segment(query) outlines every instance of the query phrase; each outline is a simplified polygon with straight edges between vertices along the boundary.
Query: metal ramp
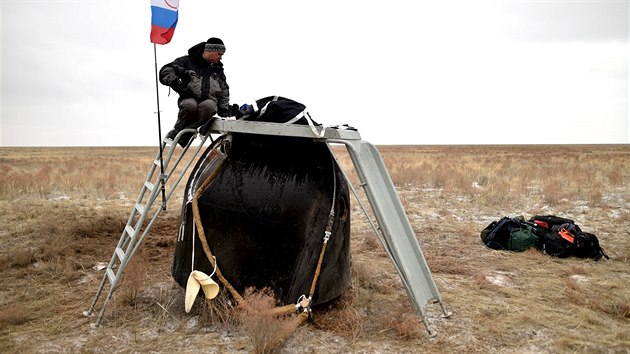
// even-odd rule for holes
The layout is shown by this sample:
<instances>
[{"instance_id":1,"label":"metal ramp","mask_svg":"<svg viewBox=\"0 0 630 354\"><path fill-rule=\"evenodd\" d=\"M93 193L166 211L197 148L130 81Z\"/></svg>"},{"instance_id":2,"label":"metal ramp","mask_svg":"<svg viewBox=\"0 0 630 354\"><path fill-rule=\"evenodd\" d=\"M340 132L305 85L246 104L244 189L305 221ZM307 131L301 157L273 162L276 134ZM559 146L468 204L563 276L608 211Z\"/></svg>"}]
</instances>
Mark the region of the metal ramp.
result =
<instances>
[{"instance_id":1,"label":"metal ramp","mask_svg":"<svg viewBox=\"0 0 630 354\"><path fill-rule=\"evenodd\" d=\"M429 328L424 311L424 306L430 302L439 303L443 313L443 317L450 317L451 313L447 312L431 273L397 193L379 152L373 144L360 140L328 140L328 142L336 142L345 144L366 195L379 225L380 233L375 230L398 272L404 285L408 295L416 311L420 316L431 336L437 335Z\"/></svg>"},{"instance_id":2,"label":"metal ramp","mask_svg":"<svg viewBox=\"0 0 630 354\"><path fill-rule=\"evenodd\" d=\"M314 139L329 144L334 143L345 144L378 223L380 230L375 230L399 274L415 310L420 316L431 336L437 334L430 330L425 318L424 308L429 303L440 303L444 318L450 316L444 306L443 302L402 205L382 159L376 147L368 142L362 141L358 131L338 128L222 119L214 119L209 128L209 133L240 133L300 137ZM159 192L156 188L152 188L151 197L144 207L139 205L146 188L150 189L147 185L159 164L159 152L138 200L108 267L106 273L90 308L84 315L91 315L106 282L110 282L110 290L97 319L93 326L99 326L106 306L119 282L125 267L150 229L162 209L156 210L153 217L139 237L142 224ZM189 163L183 170L167 195L167 200L191 164ZM191 160L197 155L208 135L206 135ZM133 226L133 219L138 211L141 217ZM172 153L172 148L165 161L165 166L169 163ZM172 170L172 172L187 149L185 148ZM361 203L356 191L352 188L357 200ZM119 264L117 272L113 269ZM166 179L171 177L169 172Z\"/></svg>"},{"instance_id":3,"label":"metal ramp","mask_svg":"<svg viewBox=\"0 0 630 354\"><path fill-rule=\"evenodd\" d=\"M109 283L108 293L101 305L96 322L92 323L92 327L98 327L103 317L105 309L121 280L125 269L147 235L160 213L166 209L166 201L168 201L204 144L209 135L203 136L201 142L182 169L176 170L188 150L193 139L176 154L172 164L173 155L177 150L177 143L182 136L191 133L197 135L197 129L183 129L173 140L166 138L162 141L162 162L160 151L157 155L150 168L146 179L141 188L140 192L109 263L105 269L105 273L88 311L83 312L84 316L91 316L96 311L100 296ZM161 193L164 200L162 204L155 203ZM161 174L161 163L165 173ZM146 218L152 214L151 219Z\"/></svg>"}]
</instances>

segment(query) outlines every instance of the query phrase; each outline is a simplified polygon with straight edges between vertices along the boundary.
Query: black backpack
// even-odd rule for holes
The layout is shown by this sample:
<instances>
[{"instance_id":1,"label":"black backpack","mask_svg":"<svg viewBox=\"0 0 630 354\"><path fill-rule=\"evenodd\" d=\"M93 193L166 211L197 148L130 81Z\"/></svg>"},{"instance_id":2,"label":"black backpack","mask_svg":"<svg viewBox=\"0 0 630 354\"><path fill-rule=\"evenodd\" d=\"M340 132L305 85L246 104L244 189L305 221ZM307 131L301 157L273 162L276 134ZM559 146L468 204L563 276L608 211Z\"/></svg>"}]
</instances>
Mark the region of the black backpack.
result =
<instances>
[{"instance_id":1,"label":"black backpack","mask_svg":"<svg viewBox=\"0 0 630 354\"><path fill-rule=\"evenodd\" d=\"M481 231L480 236L483 243L488 247L497 250L524 251L532 247L540 247L540 238L541 232L535 224L525 221L523 217L504 217L491 223Z\"/></svg>"},{"instance_id":2,"label":"black backpack","mask_svg":"<svg viewBox=\"0 0 630 354\"><path fill-rule=\"evenodd\" d=\"M563 223L565 224L555 225L545 232L542 238L542 248L543 252L551 256L563 258L573 256L581 258L590 258L596 261L603 257L609 260L609 258L601 247L597 238L594 234L583 232L575 223Z\"/></svg>"},{"instance_id":3,"label":"black backpack","mask_svg":"<svg viewBox=\"0 0 630 354\"><path fill-rule=\"evenodd\" d=\"M279 96L269 96L255 101L254 105L243 105L247 108L242 108L244 116L240 119L250 121L260 121L278 123L287 123L319 126L321 125L313 120L307 110L305 105L294 100Z\"/></svg>"},{"instance_id":4,"label":"black backpack","mask_svg":"<svg viewBox=\"0 0 630 354\"><path fill-rule=\"evenodd\" d=\"M562 224L556 225L553 226L545 232L542 238L542 244L541 248L544 253L548 255L561 258L565 258L574 255L574 235L581 231L578 226L572 223L566 223Z\"/></svg>"},{"instance_id":5,"label":"black backpack","mask_svg":"<svg viewBox=\"0 0 630 354\"><path fill-rule=\"evenodd\" d=\"M576 235L575 240L575 256L582 258L590 258L597 261L603 257L608 260L609 257L604 251L600 245L597 237L593 234L585 232L581 232Z\"/></svg>"}]
</instances>

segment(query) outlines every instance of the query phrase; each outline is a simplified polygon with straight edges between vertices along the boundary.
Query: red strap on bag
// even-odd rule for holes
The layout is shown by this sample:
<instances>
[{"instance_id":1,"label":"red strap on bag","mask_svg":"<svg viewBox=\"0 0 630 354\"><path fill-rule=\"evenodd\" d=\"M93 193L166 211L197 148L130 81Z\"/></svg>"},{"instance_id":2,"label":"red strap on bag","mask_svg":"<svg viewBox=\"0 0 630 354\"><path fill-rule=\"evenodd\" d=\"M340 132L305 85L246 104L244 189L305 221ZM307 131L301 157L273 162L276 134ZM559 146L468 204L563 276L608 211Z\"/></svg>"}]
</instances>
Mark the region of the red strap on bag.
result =
<instances>
[{"instance_id":1,"label":"red strap on bag","mask_svg":"<svg viewBox=\"0 0 630 354\"><path fill-rule=\"evenodd\" d=\"M534 220L534 222L537 226L547 229L549 229L549 225L545 222L540 220Z\"/></svg>"},{"instance_id":2,"label":"red strap on bag","mask_svg":"<svg viewBox=\"0 0 630 354\"><path fill-rule=\"evenodd\" d=\"M562 238L566 240L571 243L574 243L574 235L572 234L564 228L561 228L558 232Z\"/></svg>"}]
</instances>

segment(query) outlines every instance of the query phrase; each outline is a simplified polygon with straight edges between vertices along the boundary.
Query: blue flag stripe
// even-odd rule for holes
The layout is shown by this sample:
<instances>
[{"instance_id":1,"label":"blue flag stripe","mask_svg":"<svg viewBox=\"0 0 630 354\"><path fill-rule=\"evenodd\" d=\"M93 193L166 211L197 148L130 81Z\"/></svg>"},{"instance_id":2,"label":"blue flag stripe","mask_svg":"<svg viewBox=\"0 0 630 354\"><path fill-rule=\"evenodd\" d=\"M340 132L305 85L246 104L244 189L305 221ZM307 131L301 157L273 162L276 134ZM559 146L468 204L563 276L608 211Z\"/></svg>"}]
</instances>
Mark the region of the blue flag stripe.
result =
<instances>
[{"instance_id":1,"label":"blue flag stripe","mask_svg":"<svg viewBox=\"0 0 630 354\"><path fill-rule=\"evenodd\" d=\"M153 25L168 29L168 28L173 27L177 24L178 15L178 11L173 11L158 7L154 6L151 6L152 16L152 25Z\"/></svg>"}]
</instances>

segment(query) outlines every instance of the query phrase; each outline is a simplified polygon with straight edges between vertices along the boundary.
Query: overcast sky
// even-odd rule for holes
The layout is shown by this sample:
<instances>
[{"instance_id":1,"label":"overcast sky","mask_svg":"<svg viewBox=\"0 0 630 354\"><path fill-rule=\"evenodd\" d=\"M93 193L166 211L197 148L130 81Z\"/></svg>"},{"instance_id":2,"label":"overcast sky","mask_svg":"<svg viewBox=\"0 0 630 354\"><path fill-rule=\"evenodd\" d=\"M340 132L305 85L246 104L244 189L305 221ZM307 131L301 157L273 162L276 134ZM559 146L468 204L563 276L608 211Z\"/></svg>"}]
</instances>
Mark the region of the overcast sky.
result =
<instances>
[{"instance_id":1,"label":"overcast sky","mask_svg":"<svg viewBox=\"0 0 630 354\"><path fill-rule=\"evenodd\" d=\"M349 124L358 128L363 139L377 144L521 144L544 143L629 143L628 82L628 14L628 1L576 1L442 0L420 1L397 0L243 1L180 0L179 21L171 44L157 46L157 68L186 53L189 47L214 35L223 39L227 48L223 61L231 90L231 101L240 105L270 95L281 95L305 104L316 121L326 125ZM157 145L158 139L153 45L150 41L150 0L47 0L0 0L1 32L0 146L60 146ZM175 121L177 95L159 85L162 131L169 131Z\"/></svg>"}]
</instances>

